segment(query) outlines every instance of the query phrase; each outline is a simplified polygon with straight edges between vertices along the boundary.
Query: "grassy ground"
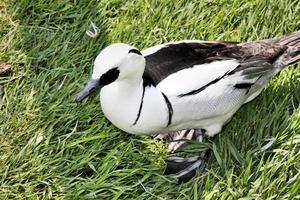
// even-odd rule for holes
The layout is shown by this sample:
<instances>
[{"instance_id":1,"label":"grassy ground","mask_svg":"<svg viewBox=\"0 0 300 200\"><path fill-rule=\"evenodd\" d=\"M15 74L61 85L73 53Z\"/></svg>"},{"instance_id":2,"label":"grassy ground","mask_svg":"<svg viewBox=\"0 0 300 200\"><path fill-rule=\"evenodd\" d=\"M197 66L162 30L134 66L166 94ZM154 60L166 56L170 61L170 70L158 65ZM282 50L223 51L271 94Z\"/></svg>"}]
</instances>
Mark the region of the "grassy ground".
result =
<instances>
[{"instance_id":1,"label":"grassy ground","mask_svg":"<svg viewBox=\"0 0 300 200\"><path fill-rule=\"evenodd\" d=\"M239 0L199 1L181 0L176 2L171 0L162 1L148 0L132 1L112 0L92 1L58 0L42 0L36 1L24 0L12 1L0 1L0 63L11 64L13 72L7 77L0 77L0 199L167 199L300 199L300 106L300 68L290 67L275 78L258 98L240 110L222 132L212 146L214 153L205 172L199 174L188 183L178 185L174 180L163 176L164 158L167 154L165 145L149 137L138 137L126 134L113 127L104 117L99 108L99 99L95 97L80 105L73 103L74 94L80 90L90 74L93 60L99 51L108 44L120 41L131 44L141 49L152 45L174 40L187 39L248 41L277 36L300 29L300 1L288 0L269 1L265 0ZM99 35L93 39L84 33L91 28L91 20L99 29ZM260 150L273 137L274 143L266 150Z\"/></svg>"}]
</instances>

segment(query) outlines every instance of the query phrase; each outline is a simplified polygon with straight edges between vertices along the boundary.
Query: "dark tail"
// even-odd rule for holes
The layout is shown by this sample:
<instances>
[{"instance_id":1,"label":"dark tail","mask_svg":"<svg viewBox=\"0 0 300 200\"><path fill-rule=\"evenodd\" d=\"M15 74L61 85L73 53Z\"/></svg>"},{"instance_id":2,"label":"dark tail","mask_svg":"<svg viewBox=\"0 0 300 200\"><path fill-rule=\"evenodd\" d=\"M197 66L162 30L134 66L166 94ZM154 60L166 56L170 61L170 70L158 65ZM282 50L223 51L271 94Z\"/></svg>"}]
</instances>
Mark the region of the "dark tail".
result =
<instances>
[{"instance_id":1,"label":"dark tail","mask_svg":"<svg viewBox=\"0 0 300 200\"><path fill-rule=\"evenodd\" d=\"M291 33L280 38L276 39L273 40L275 44L281 45L282 46L286 46L287 48L283 54L277 59L276 64L278 68L282 69L286 66L289 65L294 64L300 61L300 31L296 31L296 32Z\"/></svg>"},{"instance_id":2,"label":"dark tail","mask_svg":"<svg viewBox=\"0 0 300 200\"><path fill-rule=\"evenodd\" d=\"M289 46L300 47L300 31L296 31L296 32L291 33L281 37L277 39L276 39L278 44L283 45Z\"/></svg>"}]
</instances>

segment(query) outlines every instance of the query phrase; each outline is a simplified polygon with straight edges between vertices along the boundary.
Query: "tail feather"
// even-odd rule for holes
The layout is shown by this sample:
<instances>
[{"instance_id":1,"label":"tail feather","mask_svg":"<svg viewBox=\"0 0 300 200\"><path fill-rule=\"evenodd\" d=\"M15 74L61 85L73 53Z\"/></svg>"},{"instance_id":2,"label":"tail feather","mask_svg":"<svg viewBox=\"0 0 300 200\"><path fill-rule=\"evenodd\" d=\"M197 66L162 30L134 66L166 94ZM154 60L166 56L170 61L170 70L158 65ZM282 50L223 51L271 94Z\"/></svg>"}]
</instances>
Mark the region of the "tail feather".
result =
<instances>
[{"instance_id":1,"label":"tail feather","mask_svg":"<svg viewBox=\"0 0 300 200\"><path fill-rule=\"evenodd\" d=\"M296 52L298 55L289 59L289 61L288 65L296 64L296 63L300 61L300 49Z\"/></svg>"},{"instance_id":2,"label":"tail feather","mask_svg":"<svg viewBox=\"0 0 300 200\"><path fill-rule=\"evenodd\" d=\"M288 44L290 46L295 46L299 47L300 45L300 38Z\"/></svg>"},{"instance_id":3,"label":"tail feather","mask_svg":"<svg viewBox=\"0 0 300 200\"><path fill-rule=\"evenodd\" d=\"M275 40L274 43L278 45L284 46L288 47L287 48L281 56L277 59L276 63L277 67L281 69L289 65L294 64L300 61L300 31L296 31L296 32L291 33L280 38Z\"/></svg>"},{"instance_id":4,"label":"tail feather","mask_svg":"<svg viewBox=\"0 0 300 200\"><path fill-rule=\"evenodd\" d=\"M300 46L300 31L296 31L296 32L291 33L281 37L278 39L277 39L276 43L281 45L292 46L296 47Z\"/></svg>"}]
</instances>

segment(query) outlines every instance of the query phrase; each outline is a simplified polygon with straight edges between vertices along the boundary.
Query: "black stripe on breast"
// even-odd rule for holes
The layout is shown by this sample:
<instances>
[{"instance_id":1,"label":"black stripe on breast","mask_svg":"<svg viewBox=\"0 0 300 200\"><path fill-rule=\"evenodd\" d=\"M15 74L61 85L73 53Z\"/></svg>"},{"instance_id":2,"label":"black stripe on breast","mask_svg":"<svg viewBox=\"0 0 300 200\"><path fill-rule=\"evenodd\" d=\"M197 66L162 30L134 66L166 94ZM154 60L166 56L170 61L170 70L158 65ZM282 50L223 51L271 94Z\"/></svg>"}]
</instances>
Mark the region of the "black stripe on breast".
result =
<instances>
[{"instance_id":1,"label":"black stripe on breast","mask_svg":"<svg viewBox=\"0 0 300 200\"><path fill-rule=\"evenodd\" d=\"M167 126L169 126L171 123L172 122L173 110L172 106L169 100L166 95L162 92L162 94L166 103L168 110L168 122Z\"/></svg>"},{"instance_id":2,"label":"black stripe on breast","mask_svg":"<svg viewBox=\"0 0 300 200\"><path fill-rule=\"evenodd\" d=\"M200 88L190 91L190 92L178 95L178 97L182 97L191 95L195 95L199 93L204 90L211 85L215 84L216 83L231 73L231 71L226 72L224 75L223 75L219 77L208 83Z\"/></svg>"},{"instance_id":3,"label":"black stripe on breast","mask_svg":"<svg viewBox=\"0 0 300 200\"><path fill-rule=\"evenodd\" d=\"M150 79L152 78L145 75L143 75L143 88L141 100L139 107L138 113L136 119L132 125L135 126L138 121L140 117L143 105L143 103L146 87L150 87L155 85L152 79Z\"/></svg>"},{"instance_id":4,"label":"black stripe on breast","mask_svg":"<svg viewBox=\"0 0 300 200\"><path fill-rule=\"evenodd\" d=\"M136 119L132 125L136 125L137 121L139 120L143 105L143 101L145 92L145 87L143 87L142 97L141 100L138 112Z\"/></svg>"}]
</instances>

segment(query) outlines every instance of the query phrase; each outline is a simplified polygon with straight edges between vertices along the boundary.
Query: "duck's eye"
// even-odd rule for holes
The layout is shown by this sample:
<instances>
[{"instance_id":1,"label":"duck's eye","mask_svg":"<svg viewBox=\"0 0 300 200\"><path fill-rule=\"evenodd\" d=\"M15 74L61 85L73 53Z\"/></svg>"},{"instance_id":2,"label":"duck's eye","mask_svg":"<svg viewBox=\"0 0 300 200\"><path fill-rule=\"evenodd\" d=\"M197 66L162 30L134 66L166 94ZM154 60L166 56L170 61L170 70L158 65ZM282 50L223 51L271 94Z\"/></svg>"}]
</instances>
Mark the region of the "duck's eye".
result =
<instances>
[{"instance_id":1,"label":"duck's eye","mask_svg":"<svg viewBox=\"0 0 300 200\"><path fill-rule=\"evenodd\" d=\"M136 49L131 49L131 51L130 49L128 53L136 53L134 54L142 55L142 53Z\"/></svg>"},{"instance_id":2,"label":"duck's eye","mask_svg":"<svg viewBox=\"0 0 300 200\"><path fill-rule=\"evenodd\" d=\"M119 72L118 68L113 68L111 69L101 76L100 81L100 85L104 86L109 84L115 81L119 76L120 70Z\"/></svg>"}]
</instances>

